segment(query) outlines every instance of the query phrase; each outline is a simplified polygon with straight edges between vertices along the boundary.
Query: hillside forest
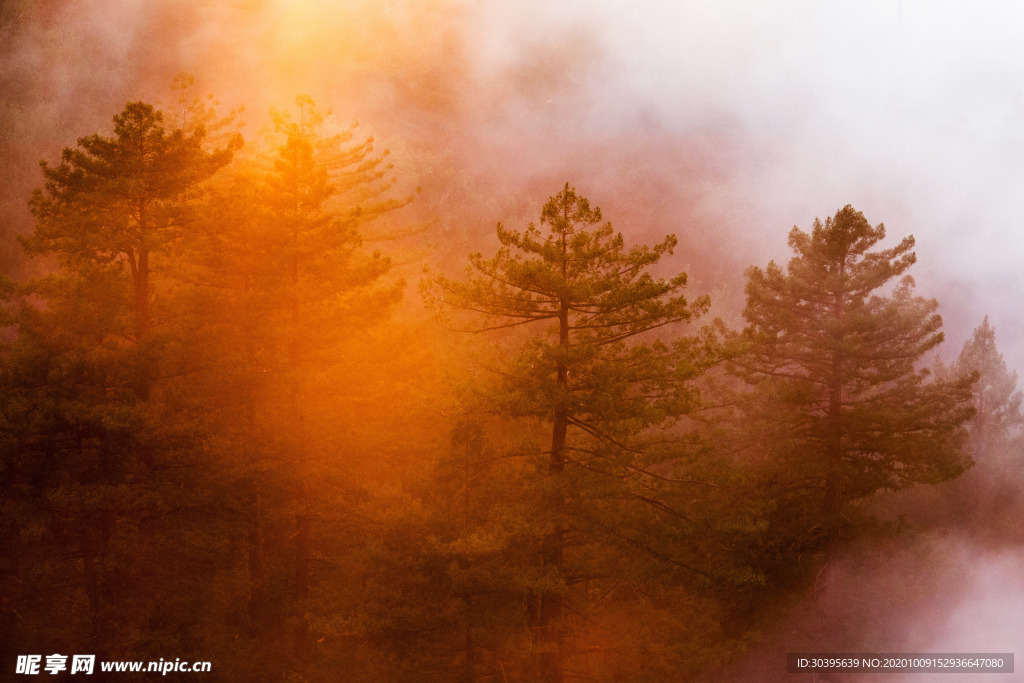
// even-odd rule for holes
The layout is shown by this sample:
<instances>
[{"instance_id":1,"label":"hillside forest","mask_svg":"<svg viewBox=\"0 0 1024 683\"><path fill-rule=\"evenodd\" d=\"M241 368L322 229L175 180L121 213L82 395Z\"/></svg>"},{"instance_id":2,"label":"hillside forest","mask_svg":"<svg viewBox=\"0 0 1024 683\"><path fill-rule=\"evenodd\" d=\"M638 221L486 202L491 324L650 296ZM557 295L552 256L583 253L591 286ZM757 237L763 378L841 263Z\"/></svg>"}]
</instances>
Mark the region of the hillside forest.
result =
<instances>
[{"instance_id":1,"label":"hillside forest","mask_svg":"<svg viewBox=\"0 0 1024 683\"><path fill-rule=\"evenodd\" d=\"M891 651L918 646L896 623L929 607L952 564L949 538L969 538L994 550L1019 541L1021 395L983 312L962 348L945 346L940 302L915 286L916 238L846 205L797 225L765 225L787 257L752 262L725 295L685 272L700 253L685 253L671 229L646 240L629 230L637 217L602 212L603 195L583 192L588 178L568 178L516 203L482 192L460 213L482 237L449 220L451 183L473 188L472 179L400 145L396 153L304 94L268 113L229 111L196 93L183 73L160 102L128 101L100 129L69 132L63 152L42 162L27 202L31 216L0 281L0 646L5 667L25 652L94 652L108 659L194 658L214 663L205 680L370 681L773 680L784 677L786 651Z\"/></svg>"}]
</instances>

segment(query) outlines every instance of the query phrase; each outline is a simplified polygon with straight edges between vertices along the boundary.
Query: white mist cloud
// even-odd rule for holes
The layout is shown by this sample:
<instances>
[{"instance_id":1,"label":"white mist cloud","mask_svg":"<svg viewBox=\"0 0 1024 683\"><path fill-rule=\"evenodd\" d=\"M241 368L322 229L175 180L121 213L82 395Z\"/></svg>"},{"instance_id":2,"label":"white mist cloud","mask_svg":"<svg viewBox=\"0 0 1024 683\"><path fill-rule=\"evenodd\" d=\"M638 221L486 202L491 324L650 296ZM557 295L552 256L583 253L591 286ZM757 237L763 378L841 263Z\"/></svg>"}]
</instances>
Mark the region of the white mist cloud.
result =
<instances>
[{"instance_id":1,"label":"white mist cloud","mask_svg":"<svg viewBox=\"0 0 1024 683\"><path fill-rule=\"evenodd\" d=\"M1018 3L903 0L753 2L737 0L674 2L650 0L484 1L361 0L345 5L316 0L293 3L241 0L210 6L185 1L74 0L52 11L44 32L14 36L8 67L35 81L40 125L59 127L64 145L69 117L79 117L72 134L90 133L128 98L158 99L177 70L195 71L202 89L261 114L269 104L286 105L297 91L308 92L346 118L392 121L409 135L441 135L466 174L491 177L491 186L545 196L567 179L602 207L619 228L650 214L643 238L679 232L687 259L718 282L693 281L694 288L740 287L744 266L787 257L786 232L851 203L875 223L884 222L894 239L910 233L918 238L918 292L940 298L950 340L943 354L950 358L988 312L1009 364L1024 368L1024 314L1018 264L1024 261L1024 236L1015 194L1024 184L1024 10ZM356 64L336 64L347 40L366 52ZM396 46L364 38L391 23ZM435 63L418 71L400 56ZM358 69L396 69L375 79Z\"/></svg>"},{"instance_id":2,"label":"white mist cloud","mask_svg":"<svg viewBox=\"0 0 1024 683\"><path fill-rule=\"evenodd\" d=\"M691 138L710 132L736 142L740 151L721 181L701 186L697 214L717 223L723 234L749 243L736 249L749 259L786 258L785 234L794 223L806 227L850 202L873 222L885 222L893 238L914 233L920 259L916 271L921 293L940 297L954 344L959 345L986 312L990 314L1010 363L1020 367L1024 358L1024 315L1016 301L1024 292L1017 265L1024 261L1024 231L1015 197L1024 180L1024 6L1008 2L972 4L915 0L856 2L650 2L490 3L482 13L476 40L483 54L523 58L524 38L552 39L586 29L601 50L568 112L572 131L598 138L633 135L644 126ZM530 125L568 128L565 120L533 116ZM693 177L678 177L680 184L693 183Z\"/></svg>"},{"instance_id":3,"label":"white mist cloud","mask_svg":"<svg viewBox=\"0 0 1024 683\"><path fill-rule=\"evenodd\" d=\"M939 567L922 567L923 571L937 572L942 578L931 583L936 592L925 608L911 615L892 615L901 621L902 634L898 637L903 652L938 653L1014 653L1015 660L1015 674L955 674L956 680L999 681L1020 680L1024 666L1024 548L1010 546L995 550L962 539L951 543L946 553L949 562ZM920 680L921 674L887 676L888 681L907 683Z\"/></svg>"}]
</instances>

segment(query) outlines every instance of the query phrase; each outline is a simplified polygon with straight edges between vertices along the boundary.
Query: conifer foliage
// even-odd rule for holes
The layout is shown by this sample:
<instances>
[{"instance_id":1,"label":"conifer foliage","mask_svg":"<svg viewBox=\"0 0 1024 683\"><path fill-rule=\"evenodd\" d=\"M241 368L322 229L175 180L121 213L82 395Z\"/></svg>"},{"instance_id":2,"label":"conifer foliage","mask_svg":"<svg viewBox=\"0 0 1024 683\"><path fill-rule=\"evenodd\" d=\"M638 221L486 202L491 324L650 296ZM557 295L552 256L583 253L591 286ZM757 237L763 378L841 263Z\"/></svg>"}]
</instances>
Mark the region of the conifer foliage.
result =
<instances>
[{"instance_id":1,"label":"conifer foliage","mask_svg":"<svg viewBox=\"0 0 1024 683\"><path fill-rule=\"evenodd\" d=\"M969 378L956 382L930 381L928 370L918 370L916 363L943 340L937 300L913 296L914 281L906 273L916 260L913 237L906 237L892 248L875 249L886 236L884 225L871 226L860 212L847 205L808 233L794 227L788 238L794 254L785 271L775 263L747 270L745 354L733 359L738 372L756 389L750 421L763 427L761 448L775 465L780 487L799 492L808 526L822 531L828 548L837 547L845 504L881 489L901 489L918 482L937 482L957 476L971 463L963 450L963 424L971 415Z\"/></svg>"},{"instance_id":2,"label":"conifer foliage","mask_svg":"<svg viewBox=\"0 0 1024 683\"><path fill-rule=\"evenodd\" d=\"M97 134L79 139L77 148L65 148L60 165L53 167L42 161L45 189L35 191L31 205L37 220L35 232L23 242L30 253L55 255L62 266L71 271L83 269L126 272L130 277L130 308L125 317L131 326L123 332L138 345L149 343L154 324L152 271L154 258L182 236L182 232L194 218L190 201L194 199L196 186L230 161L232 148L240 146L241 138L232 139L228 149L207 152L203 146L205 132L201 127L186 135L181 129L168 133L163 126L163 115L150 104L131 101L114 120L114 138ZM149 395L153 368L141 367L134 386L142 399Z\"/></svg>"},{"instance_id":3,"label":"conifer foliage","mask_svg":"<svg viewBox=\"0 0 1024 683\"><path fill-rule=\"evenodd\" d=\"M405 222L387 154L350 127L337 130L309 97L299 96L292 115L274 114L266 142L242 150L233 115L219 120L211 105L184 97L192 78L178 77L181 130L168 130L159 109L132 101L113 120L113 134L84 136L53 165L42 163L42 186L30 200L36 228L21 241L45 275L19 282L0 280L0 661L33 652L89 653L108 660L209 659L224 680L674 680L704 676L740 652L780 602L811 585L806 569L836 550L872 492L952 479L969 466L968 437L978 459L1004 463L989 478L1017 478L1022 399L986 318L951 369L932 377L919 362L943 340L937 302L914 295L912 236L884 249L885 231L848 206L808 232L792 229L790 263L747 270L745 331L690 331L710 306L709 297L687 295L687 275L670 270L676 237L633 247L568 183L542 206L539 221L518 232L498 224L494 255L471 254L464 277L428 277L425 297L468 334L456 336L403 296L404 285L390 256L365 247L371 221ZM982 483L955 491L966 507L992 492L1019 499L1018 487ZM487 373L468 360L477 351L491 359ZM427 246L405 243L399 263Z\"/></svg>"},{"instance_id":4,"label":"conifer foliage","mask_svg":"<svg viewBox=\"0 0 1024 683\"><path fill-rule=\"evenodd\" d=\"M538 660L533 675L552 681L562 680L566 661L574 652L567 615L584 611L567 589L588 572L587 557L597 547L645 545L631 536L629 525L622 523L631 505L663 505L655 492L663 481L653 470L668 459L664 452L645 449L649 428L669 426L694 406L695 397L688 384L698 370L687 343L669 345L646 333L696 318L708 308L707 296L689 301L683 294L685 273L663 280L649 271L677 245L673 235L654 246L626 247L623 236L602 220L601 211L567 184L543 206L539 224L519 233L497 225L500 248L492 259L473 254L465 281L437 278L434 295L448 306L484 314L489 321L476 329L491 330L533 325L537 328L505 370L507 379L496 402L505 417L534 419L549 426L550 439L541 483L544 492L532 514L538 526L538 545L545 577L536 587L530 614Z\"/></svg>"},{"instance_id":5,"label":"conifer foliage","mask_svg":"<svg viewBox=\"0 0 1024 683\"><path fill-rule=\"evenodd\" d=\"M336 505L354 506L347 494L360 486L351 472L355 455L339 436L353 420L341 396L347 392L345 377L362 369L353 366L350 344L374 324L385 320L402 295L403 282L390 276L391 260L377 251L364 250L362 228L372 220L409 202L388 197L393 182L386 152L374 151L373 139L356 139L353 127L331 134L324 113L308 95L295 99L294 114L274 113L274 128L262 150L221 187L187 253L191 279L201 285L194 294L207 369L203 376L206 403L219 406L212 429L222 437L224 459L232 465L248 527L247 539L250 630L269 641L286 618L294 625L291 653L308 648L306 613L318 611L305 602L317 588L338 589L323 580L324 557L331 540L352 530L320 527L317 521L340 513ZM271 585L288 585L287 598L269 595Z\"/></svg>"},{"instance_id":6,"label":"conifer foliage","mask_svg":"<svg viewBox=\"0 0 1024 683\"><path fill-rule=\"evenodd\" d=\"M133 102L114 118L114 136L91 135L64 151L59 166L42 165L46 186L35 192L30 205L37 219L35 231L22 241L29 253L52 256L59 267L54 272L24 284L15 290L17 335L6 354L1 377L4 419L0 422L7 501L18 508L17 523L8 528L5 541L37 562L30 586L20 598L37 589L51 608L49 618L69 614L66 636L72 642L92 641L105 648L136 647L146 623L160 623L174 589L158 590L181 581L161 559L165 540L179 536L181 526L166 525L168 519L184 511L194 512L197 477L180 478L196 454L188 427L169 413L151 393L161 378L163 350L175 334L165 311L153 305L166 293L166 278L155 283L153 273L173 270L167 252L193 221L200 185L231 160L233 149L205 150L203 130L166 132L161 113L148 104Z\"/></svg>"},{"instance_id":7,"label":"conifer foliage","mask_svg":"<svg viewBox=\"0 0 1024 683\"><path fill-rule=\"evenodd\" d=\"M1004 446L1024 421L1021 411L1022 395L1017 388L1017 373L1009 370L996 346L994 329L986 316L981 325L974 330L971 338L965 344L952 369L955 374L964 377L977 373L978 381L975 387L974 406L977 412L970 424L971 444L975 456L982 457Z\"/></svg>"}]
</instances>

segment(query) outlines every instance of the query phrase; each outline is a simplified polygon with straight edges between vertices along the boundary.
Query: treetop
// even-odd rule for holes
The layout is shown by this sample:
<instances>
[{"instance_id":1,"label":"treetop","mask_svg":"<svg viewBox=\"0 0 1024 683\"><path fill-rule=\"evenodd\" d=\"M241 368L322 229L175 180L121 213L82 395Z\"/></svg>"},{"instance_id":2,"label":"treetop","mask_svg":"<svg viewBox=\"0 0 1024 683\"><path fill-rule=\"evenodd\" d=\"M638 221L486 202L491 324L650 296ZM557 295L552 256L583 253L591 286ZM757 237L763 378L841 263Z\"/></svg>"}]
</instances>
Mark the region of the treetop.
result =
<instances>
[{"instance_id":1,"label":"treetop","mask_svg":"<svg viewBox=\"0 0 1024 683\"><path fill-rule=\"evenodd\" d=\"M497 225L497 236L501 245L493 258L487 259L478 253L471 255L466 280L459 282L440 277L434 281L445 304L507 320L495 327L507 327L565 317L568 329L595 336L589 342L610 343L671 323L689 320L704 313L709 305L706 295L689 302L679 292L687 283L685 272L667 279L653 277L648 268L670 253L678 241L672 234L654 246L639 245L626 249L624 238L608 222L602 223L601 211L567 184L542 207L540 225L550 227L546 234L532 222L522 233Z\"/></svg>"}]
</instances>

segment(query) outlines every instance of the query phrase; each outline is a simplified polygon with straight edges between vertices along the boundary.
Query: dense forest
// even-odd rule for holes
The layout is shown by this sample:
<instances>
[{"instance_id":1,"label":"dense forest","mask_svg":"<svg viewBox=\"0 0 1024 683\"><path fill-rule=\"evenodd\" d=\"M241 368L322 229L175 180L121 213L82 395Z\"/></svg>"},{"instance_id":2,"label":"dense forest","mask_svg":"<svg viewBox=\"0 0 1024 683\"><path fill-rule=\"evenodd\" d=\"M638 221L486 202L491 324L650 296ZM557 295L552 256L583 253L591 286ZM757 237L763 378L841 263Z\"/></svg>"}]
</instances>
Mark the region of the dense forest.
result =
<instances>
[{"instance_id":1,"label":"dense forest","mask_svg":"<svg viewBox=\"0 0 1024 683\"><path fill-rule=\"evenodd\" d=\"M879 624L891 624L893 607L911 614L945 577L915 567L915 581L895 582L873 573L879 564L912 567L915 553L943 567L935 534L958 534L998 545L1019 535L1021 395L984 318L961 350L944 350L940 302L915 289L915 237L890 233L848 204L802 227L763 226L789 247L788 261L752 263L739 283L743 306L734 311L680 265L691 260L671 233L643 242L613 227L633 218L602 213L603 196L584 197L571 177L532 198L527 212L482 197L472 212L490 228L478 251L436 251L431 244L467 245L445 216L447 183L467 182L408 149L392 155L355 125L340 125L309 96L282 103L252 135L211 100L194 97L191 77L181 75L161 105L129 101L103 129L72 135L59 158L44 160L29 202L32 219L0 284L4 335L0 356L0 641L4 666L28 652L94 652L108 659L198 658L214 663L209 680L373 681L768 680L785 677L785 651L891 651L901 644Z\"/></svg>"}]
</instances>

